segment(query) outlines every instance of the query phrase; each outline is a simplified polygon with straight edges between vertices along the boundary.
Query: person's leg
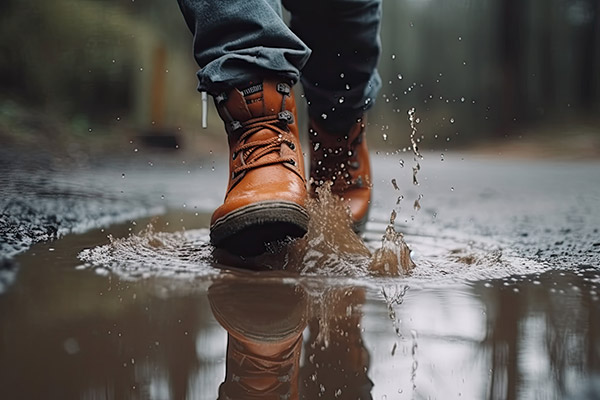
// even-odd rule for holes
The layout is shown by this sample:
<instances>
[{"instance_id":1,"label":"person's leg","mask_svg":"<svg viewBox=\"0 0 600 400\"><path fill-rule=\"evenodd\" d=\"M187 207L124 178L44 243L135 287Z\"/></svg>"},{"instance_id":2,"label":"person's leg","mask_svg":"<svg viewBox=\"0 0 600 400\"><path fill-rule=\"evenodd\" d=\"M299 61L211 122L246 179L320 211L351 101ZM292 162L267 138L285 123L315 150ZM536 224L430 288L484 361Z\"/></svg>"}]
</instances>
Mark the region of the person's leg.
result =
<instances>
[{"instance_id":1,"label":"person's leg","mask_svg":"<svg viewBox=\"0 0 600 400\"><path fill-rule=\"evenodd\" d=\"M199 66L199 89L207 91L214 96L220 116L225 123L230 149L229 160L230 176L224 204L213 213L210 229L212 244L239 254L251 255L263 252L267 243L304 235L308 225L308 214L305 208L306 192L303 157L299 142L295 103L291 87L298 79L299 73L310 53L306 45L291 32L280 18L280 5L274 1L260 0L178 0L186 21L194 34L194 53Z\"/></svg>"},{"instance_id":2,"label":"person's leg","mask_svg":"<svg viewBox=\"0 0 600 400\"><path fill-rule=\"evenodd\" d=\"M302 1L284 0L284 5L292 12L291 28L312 50L311 57L303 70L302 82L309 106L310 171L313 193L315 188L327 181L332 181L332 192L347 200L356 230L362 230L367 219L371 195L370 166L365 134L365 113L372 106L381 86L381 80L376 69L380 51L379 31L381 16L381 0L308 0Z\"/></svg>"},{"instance_id":3,"label":"person's leg","mask_svg":"<svg viewBox=\"0 0 600 400\"><path fill-rule=\"evenodd\" d=\"M283 0L283 4L292 13L291 30L312 49L312 54L302 72L301 80L309 105L309 115L326 129L338 132L347 131L355 120L360 117L372 106L381 86L381 80L376 70L381 48L379 33L381 14L381 0Z\"/></svg>"},{"instance_id":4,"label":"person's leg","mask_svg":"<svg viewBox=\"0 0 600 400\"><path fill-rule=\"evenodd\" d=\"M278 0L177 0L187 24L194 36L194 57L201 68L198 73L199 83L199 90L215 95L246 85L251 81L258 81L266 77L280 77L296 83L299 77L299 71L304 66L310 55L310 50L285 24L281 18L281 6Z\"/></svg>"}]
</instances>

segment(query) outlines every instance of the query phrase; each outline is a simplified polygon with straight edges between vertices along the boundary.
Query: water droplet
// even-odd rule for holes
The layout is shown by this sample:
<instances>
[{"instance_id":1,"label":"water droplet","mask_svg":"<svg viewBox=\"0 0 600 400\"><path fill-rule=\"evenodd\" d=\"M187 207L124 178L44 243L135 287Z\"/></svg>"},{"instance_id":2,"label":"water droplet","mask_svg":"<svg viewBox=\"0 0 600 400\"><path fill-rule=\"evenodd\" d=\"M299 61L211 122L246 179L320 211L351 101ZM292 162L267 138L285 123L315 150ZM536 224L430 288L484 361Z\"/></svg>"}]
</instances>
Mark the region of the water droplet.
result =
<instances>
[{"instance_id":1,"label":"water droplet","mask_svg":"<svg viewBox=\"0 0 600 400\"><path fill-rule=\"evenodd\" d=\"M449 120L452 125L455 121L454 118L450 118L450 120Z\"/></svg>"},{"instance_id":2,"label":"water droplet","mask_svg":"<svg viewBox=\"0 0 600 400\"><path fill-rule=\"evenodd\" d=\"M382 136L384 141L388 140L387 139L387 134L385 133L384 132Z\"/></svg>"},{"instance_id":3,"label":"water droplet","mask_svg":"<svg viewBox=\"0 0 600 400\"><path fill-rule=\"evenodd\" d=\"M125 177L125 173L122 173L122 179L126 178Z\"/></svg>"},{"instance_id":4,"label":"water droplet","mask_svg":"<svg viewBox=\"0 0 600 400\"><path fill-rule=\"evenodd\" d=\"M395 178L394 177L391 181L392 184L395 190L399 190L399 188L397 184L397 182Z\"/></svg>"},{"instance_id":5,"label":"water droplet","mask_svg":"<svg viewBox=\"0 0 600 400\"><path fill-rule=\"evenodd\" d=\"M394 225L396 217L397 217L397 214L395 210L392 210L390 217L390 225Z\"/></svg>"},{"instance_id":6,"label":"water droplet","mask_svg":"<svg viewBox=\"0 0 600 400\"><path fill-rule=\"evenodd\" d=\"M323 113L322 115L321 113L321 118L323 119L327 119L327 114Z\"/></svg>"},{"instance_id":7,"label":"water droplet","mask_svg":"<svg viewBox=\"0 0 600 400\"><path fill-rule=\"evenodd\" d=\"M397 77L399 80L402 80L403 78L401 74L398 74Z\"/></svg>"},{"instance_id":8,"label":"water droplet","mask_svg":"<svg viewBox=\"0 0 600 400\"><path fill-rule=\"evenodd\" d=\"M395 53L394 55L393 53L391 56L391 59L395 59L396 57Z\"/></svg>"},{"instance_id":9,"label":"water droplet","mask_svg":"<svg viewBox=\"0 0 600 400\"><path fill-rule=\"evenodd\" d=\"M418 172L420 169L420 164L417 162L415 166L414 165L412 169L413 171L413 185L419 185L419 183L417 177Z\"/></svg>"},{"instance_id":10,"label":"water droplet","mask_svg":"<svg viewBox=\"0 0 600 400\"><path fill-rule=\"evenodd\" d=\"M345 100L344 97L340 97L338 100L338 101L341 105L344 101Z\"/></svg>"},{"instance_id":11,"label":"water droplet","mask_svg":"<svg viewBox=\"0 0 600 400\"><path fill-rule=\"evenodd\" d=\"M415 201L413 205L413 207L415 211L419 211L421 208L420 201L423 197L422 193L421 195L420 193L418 197Z\"/></svg>"}]
</instances>

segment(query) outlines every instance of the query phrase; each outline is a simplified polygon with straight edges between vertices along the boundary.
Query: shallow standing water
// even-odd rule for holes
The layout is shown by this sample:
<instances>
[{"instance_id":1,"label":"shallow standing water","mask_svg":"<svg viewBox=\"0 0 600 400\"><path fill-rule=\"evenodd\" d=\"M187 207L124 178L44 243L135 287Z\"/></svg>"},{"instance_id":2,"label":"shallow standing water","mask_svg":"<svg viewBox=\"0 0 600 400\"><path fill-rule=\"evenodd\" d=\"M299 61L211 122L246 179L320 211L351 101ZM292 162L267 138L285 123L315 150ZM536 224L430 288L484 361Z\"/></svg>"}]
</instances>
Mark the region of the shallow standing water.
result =
<instances>
[{"instance_id":1,"label":"shallow standing water","mask_svg":"<svg viewBox=\"0 0 600 400\"><path fill-rule=\"evenodd\" d=\"M244 263L214 253L207 243L209 213L223 195L204 188L221 187L225 167L212 159L195 165L176 166L155 160L152 170L133 163L110 168L56 173L38 186L4 189L34 203L59 198L57 203L99 205L103 210L94 221L73 225L76 232L48 242L41 242L16 256L0 298L0 383L4 398L73 398L212 399L253 397L239 388L260 376L272 399L289 392L301 398L446 399L564 399L591 399L600 397L600 303L598 289L600 282L600 165L596 162L536 162L489 160L454 154L443 157L425 154L418 186L413 186L408 155L404 169L398 163L398 155L375 157L375 202L364 240L369 251L378 249L392 209L397 210L395 229L403 232L417 266L411 276L377 277L356 266L360 259L329 246L302 258L301 275L294 271L251 273L232 268ZM236 366L239 356L232 342L258 336L272 348L302 331L301 353L271 356L271 369L251 362ZM262 265L278 266L290 259L261 259ZM281 372L296 362L298 375Z\"/></svg>"}]
</instances>

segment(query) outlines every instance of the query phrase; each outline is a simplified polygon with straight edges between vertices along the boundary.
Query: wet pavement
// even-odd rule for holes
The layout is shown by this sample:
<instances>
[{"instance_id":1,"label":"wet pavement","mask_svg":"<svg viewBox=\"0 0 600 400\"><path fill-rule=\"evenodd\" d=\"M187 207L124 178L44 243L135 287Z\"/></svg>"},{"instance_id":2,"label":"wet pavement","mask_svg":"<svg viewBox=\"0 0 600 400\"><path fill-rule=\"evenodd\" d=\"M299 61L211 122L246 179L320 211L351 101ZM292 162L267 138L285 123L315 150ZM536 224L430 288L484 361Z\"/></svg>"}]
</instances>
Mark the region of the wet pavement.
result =
<instances>
[{"instance_id":1,"label":"wet pavement","mask_svg":"<svg viewBox=\"0 0 600 400\"><path fill-rule=\"evenodd\" d=\"M408 153L374 155L375 193L371 217L362 243L332 223L337 217L333 208L314 209L316 227L303 243L260 258L242 260L214 251L208 243L209 212L222 200L226 168L218 156L201 159L166 158L141 151L126 161L118 160L75 167L36 161L2 165L0 244L0 384L3 398L164 399L269 398L340 399L587 399L600 398L600 161L529 161L451 153L425 153L417 177L419 185L413 185L413 156ZM393 209L396 214L394 229L403 233L416 266L409 275L382 276L380 250ZM268 270L259 272L244 271L251 266Z\"/></svg>"}]
</instances>

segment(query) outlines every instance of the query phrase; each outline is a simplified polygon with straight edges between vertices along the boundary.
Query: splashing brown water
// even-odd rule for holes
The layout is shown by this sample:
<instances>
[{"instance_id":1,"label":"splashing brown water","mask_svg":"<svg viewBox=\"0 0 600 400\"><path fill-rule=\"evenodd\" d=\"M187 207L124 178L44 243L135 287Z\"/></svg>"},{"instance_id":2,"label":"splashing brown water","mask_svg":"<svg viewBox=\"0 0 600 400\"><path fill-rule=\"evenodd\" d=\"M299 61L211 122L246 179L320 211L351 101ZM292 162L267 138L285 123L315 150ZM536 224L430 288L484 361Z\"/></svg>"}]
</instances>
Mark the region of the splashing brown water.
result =
<instances>
[{"instance_id":1,"label":"splashing brown water","mask_svg":"<svg viewBox=\"0 0 600 400\"><path fill-rule=\"evenodd\" d=\"M372 253L361 239L352 229L352 221L347 204L337 196L332 193L329 185L324 185L317 189L317 197L309 200L307 206L310 217L308 232L304 237L293 242L289 250L291 264L299 267L299 273L320 273L356 276L372 275L379 276L399 276L408 274L415 266L410 257L410 251L403 238L402 234L396 232L391 222L382 238L382 246Z\"/></svg>"},{"instance_id":2,"label":"splashing brown water","mask_svg":"<svg viewBox=\"0 0 600 400\"><path fill-rule=\"evenodd\" d=\"M102 272L111 271L124 273L132 278L168 275L204 275L215 271L214 267L235 268L250 270L279 270L308 275L345 276L350 277L377 276L405 276L415 267L410 257L410 251L401 233L395 232L392 219L382 238L381 247L372 252L352 229L352 222L347 204L331 192L330 186L325 185L317 190L317 197L308 200L307 204L310 220L307 234L302 238L270 246L270 251L257 257L241 258L213 248L208 244L208 234L207 230L173 233L157 232L152 224L139 233L120 239L109 238L110 244L83 251L78 258Z\"/></svg>"},{"instance_id":3,"label":"splashing brown water","mask_svg":"<svg viewBox=\"0 0 600 400\"><path fill-rule=\"evenodd\" d=\"M421 120L415 116L417 110L413 107L407 111L409 122L410 120L411 136L410 134L411 147L414 157L415 164L412 169L413 171L413 184L418 187L419 183L417 177L417 175L420 170L420 165L419 160L423 159L423 157L419 151L417 143L416 135L417 131L417 125Z\"/></svg>"}]
</instances>

